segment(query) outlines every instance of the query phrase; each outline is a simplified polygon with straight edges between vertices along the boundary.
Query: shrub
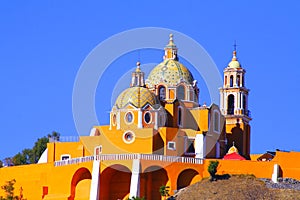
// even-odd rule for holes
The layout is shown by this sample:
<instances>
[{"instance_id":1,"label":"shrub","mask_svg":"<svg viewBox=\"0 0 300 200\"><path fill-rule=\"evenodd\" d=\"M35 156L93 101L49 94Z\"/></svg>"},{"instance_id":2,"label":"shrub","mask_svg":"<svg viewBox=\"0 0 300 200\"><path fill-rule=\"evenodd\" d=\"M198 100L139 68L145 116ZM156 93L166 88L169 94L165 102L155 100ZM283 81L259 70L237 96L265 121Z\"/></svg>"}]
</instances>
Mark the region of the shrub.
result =
<instances>
[{"instance_id":1,"label":"shrub","mask_svg":"<svg viewBox=\"0 0 300 200\"><path fill-rule=\"evenodd\" d=\"M210 179L211 181L215 181L216 179L217 168L219 164L219 162L217 161L210 161L208 168L208 171L210 175Z\"/></svg>"}]
</instances>

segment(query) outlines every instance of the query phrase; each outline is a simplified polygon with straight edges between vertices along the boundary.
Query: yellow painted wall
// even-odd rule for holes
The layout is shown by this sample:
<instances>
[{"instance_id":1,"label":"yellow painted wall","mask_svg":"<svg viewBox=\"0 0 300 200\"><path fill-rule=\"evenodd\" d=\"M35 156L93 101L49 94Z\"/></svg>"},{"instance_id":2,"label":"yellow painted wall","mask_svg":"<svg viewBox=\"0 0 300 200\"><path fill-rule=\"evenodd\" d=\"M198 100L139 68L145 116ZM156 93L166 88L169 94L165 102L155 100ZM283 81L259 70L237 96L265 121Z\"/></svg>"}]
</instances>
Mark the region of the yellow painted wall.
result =
<instances>
[{"instance_id":1,"label":"yellow painted wall","mask_svg":"<svg viewBox=\"0 0 300 200\"><path fill-rule=\"evenodd\" d=\"M18 191L22 186L24 198L31 199L42 199L43 191L43 187L48 187L48 195L46 195L44 199L66 199L70 196L72 189L72 181L79 170L84 170L91 174L92 168L92 162L86 162L88 163L73 164L65 166L54 167L53 163L43 164L36 164L12 167L5 167L0 169L0 185L4 185L6 181L16 179L15 190L15 195L18 195ZM218 174L253 174L257 177L262 178L271 178L274 164L279 164L283 177L288 177L300 179L300 152L276 152L276 156L272 161L266 162L251 161L219 160ZM151 172L155 169L164 168L160 173L167 174L166 185L170 186L171 195L177 188L178 184L190 184L200 180L203 177L208 177L209 175L207 169L210 160L204 160L204 165L200 165L183 163L141 160L141 172ZM86 178L78 182L74 188L75 194L75 199L88 199L90 185L89 187L90 179ZM101 162L101 172L104 172L107 167L118 166L122 166L131 170L132 166L132 160L115 160L113 161L105 161ZM158 184L154 187L158 187L159 183L152 178L154 182L151 184ZM0 195L5 196L3 190L0 190ZM143 184L148 184L144 176ZM144 192L149 185L144 186ZM105 182L100 183L105 185ZM151 174L147 177L151 177Z\"/></svg>"},{"instance_id":2,"label":"yellow painted wall","mask_svg":"<svg viewBox=\"0 0 300 200\"><path fill-rule=\"evenodd\" d=\"M53 157L55 160L59 160L61 159L61 155L65 154L69 154L71 157L72 158L85 156L83 155L85 154L84 147L81 142L52 142L54 143L49 143L47 144L48 150L48 160L51 161L49 160L53 161ZM55 151L53 151L53 148L55 148ZM54 154L50 153L53 152ZM71 148L71 152L70 150Z\"/></svg>"}]
</instances>

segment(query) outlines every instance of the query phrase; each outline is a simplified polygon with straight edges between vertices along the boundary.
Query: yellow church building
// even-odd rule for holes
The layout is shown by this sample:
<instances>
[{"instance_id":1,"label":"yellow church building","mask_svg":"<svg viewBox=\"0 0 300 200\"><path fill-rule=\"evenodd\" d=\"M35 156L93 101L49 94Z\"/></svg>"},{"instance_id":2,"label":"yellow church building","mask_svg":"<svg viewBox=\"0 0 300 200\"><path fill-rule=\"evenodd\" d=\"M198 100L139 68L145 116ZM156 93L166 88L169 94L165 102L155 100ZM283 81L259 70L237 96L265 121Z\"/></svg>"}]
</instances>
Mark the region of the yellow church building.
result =
<instances>
[{"instance_id":1,"label":"yellow church building","mask_svg":"<svg viewBox=\"0 0 300 200\"><path fill-rule=\"evenodd\" d=\"M234 49L232 59L224 70L224 82L220 89L220 106L213 104L209 106L198 104L199 90L196 81L191 73L184 65L179 62L177 47L171 34L168 43L165 48L163 61L152 69L147 78L144 73L139 62L128 83L128 88L120 94L110 112L110 124L103 126L96 126L92 128L89 136L82 136L75 142L50 141L45 151L37 164L0 168L0 185L11 179L16 179L16 191L21 188L23 196L29 200L41 199L46 200L54 199L77 200L110 200L125 199L139 196L151 200L161 199L159 188L163 186L169 186L171 196L180 189L196 182L208 176L207 167L210 159L216 159L220 161L219 173L245 173L254 174L259 177L271 177L274 173L274 165L280 166L282 171L281 176L300 178L299 164L291 162L300 157L299 153L288 153L278 152L273 160L269 162L250 161L250 125L251 117L248 108L248 97L249 91L245 85L245 70L238 61ZM248 160L221 160L224 156L233 151ZM0 190L0 196L4 196L4 192ZM260 170L263 166L264 171Z\"/></svg>"}]
</instances>

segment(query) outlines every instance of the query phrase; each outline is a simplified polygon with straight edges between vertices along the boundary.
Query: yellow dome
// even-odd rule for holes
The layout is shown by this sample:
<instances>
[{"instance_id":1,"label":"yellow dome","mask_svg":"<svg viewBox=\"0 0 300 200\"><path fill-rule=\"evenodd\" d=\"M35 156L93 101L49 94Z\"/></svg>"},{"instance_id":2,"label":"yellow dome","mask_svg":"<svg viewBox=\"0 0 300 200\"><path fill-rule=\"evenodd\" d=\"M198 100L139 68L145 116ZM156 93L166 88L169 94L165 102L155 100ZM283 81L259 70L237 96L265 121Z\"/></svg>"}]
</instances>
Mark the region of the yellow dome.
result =
<instances>
[{"instance_id":1,"label":"yellow dome","mask_svg":"<svg viewBox=\"0 0 300 200\"><path fill-rule=\"evenodd\" d=\"M228 65L229 68L241 68L241 66L238 60L237 59L236 55L236 51L233 51L233 57L229 64Z\"/></svg>"},{"instance_id":2,"label":"yellow dome","mask_svg":"<svg viewBox=\"0 0 300 200\"><path fill-rule=\"evenodd\" d=\"M148 87L152 87L157 84L162 83L168 85L175 86L181 81L188 82L186 83L193 84L194 79L192 75L188 69L178 61L171 59L166 59L155 67L150 73L148 77L148 79L146 83Z\"/></svg>"},{"instance_id":3,"label":"yellow dome","mask_svg":"<svg viewBox=\"0 0 300 200\"><path fill-rule=\"evenodd\" d=\"M233 146L228 150L227 154L230 154L236 152L234 153L238 153L238 149L234 146L234 143Z\"/></svg>"},{"instance_id":4,"label":"yellow dome","mask_svg":"<svg viewBox=\"0 0 300 200\"><path fill-rule=\"evenodd\" d=\"M118 97L115 104L118 109L123 108L127 105L130 104L138 108L142 108L143 107L148 103L152 106L156 107L155 106L160 103L159 102L156 97L155 94L150 91L146 88L142 87L130 87L122 92Z\"/></svg>"}]
</instances>

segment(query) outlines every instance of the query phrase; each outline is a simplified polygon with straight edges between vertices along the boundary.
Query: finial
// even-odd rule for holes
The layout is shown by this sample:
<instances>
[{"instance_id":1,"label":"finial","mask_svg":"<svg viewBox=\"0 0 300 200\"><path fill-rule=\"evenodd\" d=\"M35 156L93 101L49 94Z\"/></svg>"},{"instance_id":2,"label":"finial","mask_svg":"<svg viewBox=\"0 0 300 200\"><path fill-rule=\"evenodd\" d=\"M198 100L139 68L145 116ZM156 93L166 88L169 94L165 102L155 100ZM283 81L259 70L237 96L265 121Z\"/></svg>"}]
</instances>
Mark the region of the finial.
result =
<instances>
[{"instance_id":1,"label":"finial","mask_svg":"<svg viewBox=\"0 0 300 200\"><path fill-rule=\"evenodd\" d=\"M173 39L173 34L171 34L173 33L169 34L169 42L168 46L175 46Z\"/></svg>"},{"instance_id":2,"label":"finial","mask_svg":"<svg viewBox=\"0 0 300 200\"><path fill-rule=\"evenodd\" d=\"M233 140L233 146L236 146L234 144L235 142Z\"/></svg>"},{"instance_id":3,"label":"finial","mask_svg":"<svg viewBox=\"0 0 300 200\"><path fill-rule=\"evenodd\" d=\"M141 63L138 61L136 64L137 67L136 70L138 73L140 71L140 67Z\"/></svg>"},{"instance_id":4,"label":"finial","mask_svg":"<svg viewBox=\"0 0 300 200\"><path fill-rule=\"evenodd\" d=\"M234 48L232 60L233 61L237 61L236 52L237 47L236 40L234 42L234 46L233 44Z\"/></svg>"}]
</instances>

